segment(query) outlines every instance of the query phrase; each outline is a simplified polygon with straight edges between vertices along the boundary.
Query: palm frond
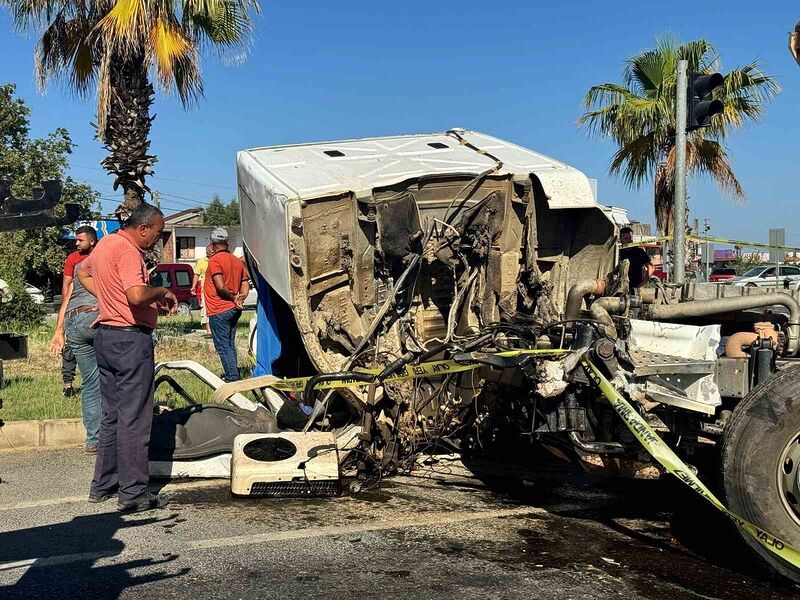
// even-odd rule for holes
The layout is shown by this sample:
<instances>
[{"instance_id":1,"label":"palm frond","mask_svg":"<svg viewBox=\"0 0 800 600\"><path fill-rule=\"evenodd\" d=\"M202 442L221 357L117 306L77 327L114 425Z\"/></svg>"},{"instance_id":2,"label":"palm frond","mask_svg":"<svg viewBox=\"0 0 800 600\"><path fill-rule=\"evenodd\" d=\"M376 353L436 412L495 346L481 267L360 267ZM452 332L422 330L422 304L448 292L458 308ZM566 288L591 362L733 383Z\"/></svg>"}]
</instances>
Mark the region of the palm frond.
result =
<instances>
[{"instance_id":1,"label":"palm frond","mask_svg":"<svg viewBox=\"0 0 800 600\"><path fill-rule=\"evenodd\" d=\"M612 159L609 169L610 175L619 176L629 187L637 188L652 175L659 162L657 146L654 142L655 135L652 131L620 147Z\"/></svg>"},{"instance_id":2,"label":"palm frond","mask_svg":"<svg viewBox=\"0 0 800 600\"><path fill-rule=\"evenodd\" d=\"M687 143L687 170L711 176L724 192L736 200L742 201L746 199L745 191L735 175L729 162L725 148L716 141L699 138L694 138Z\"/></svg>"},{"instance_id":3,"label":"palm frond","mask_svg":"<svg viewBox=\"0 0 800 600\"><path fill-rule=\"evenodd\" d=\"M149 30L148 15L148 0L117 0L112 9L100 20L95 27L96 32L102 39L104 44L124 55L137 53L141 54Z\"/></svg>"}]
</instances>

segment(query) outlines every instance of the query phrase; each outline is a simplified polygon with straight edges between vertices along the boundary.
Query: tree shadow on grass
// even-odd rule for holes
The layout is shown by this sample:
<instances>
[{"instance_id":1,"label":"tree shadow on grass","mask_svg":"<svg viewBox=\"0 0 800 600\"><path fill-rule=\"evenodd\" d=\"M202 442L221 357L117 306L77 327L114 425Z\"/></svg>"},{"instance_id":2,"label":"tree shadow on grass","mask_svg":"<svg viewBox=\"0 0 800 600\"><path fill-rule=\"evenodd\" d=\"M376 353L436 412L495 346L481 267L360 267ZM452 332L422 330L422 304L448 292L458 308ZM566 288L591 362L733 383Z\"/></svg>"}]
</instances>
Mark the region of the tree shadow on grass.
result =
<instances>
[{"instance_id":1,"label":"tree shadow on grass","mask_svg":"<svg viewBox=\"0 0 800 600\"><path fill-rule=\"evenodd\" d=\"M124 555L125 543L113 537L121 529L174 520L175 515L166 518L148 517L140 520L114 512L94 515L77 516L68 522L25 529L0 534L0 576L3 581L14 581L17 573L23 573L14 583L0 588L0 597L5 599L20 598L118 598L122 592L134 586L180 577L191 569L185 568L170 570L169 564L179 556L167 552L159 559L132 556L129 560L118 559L111 563L97 564L100 559Z\"/></svg>"}]
</instances>

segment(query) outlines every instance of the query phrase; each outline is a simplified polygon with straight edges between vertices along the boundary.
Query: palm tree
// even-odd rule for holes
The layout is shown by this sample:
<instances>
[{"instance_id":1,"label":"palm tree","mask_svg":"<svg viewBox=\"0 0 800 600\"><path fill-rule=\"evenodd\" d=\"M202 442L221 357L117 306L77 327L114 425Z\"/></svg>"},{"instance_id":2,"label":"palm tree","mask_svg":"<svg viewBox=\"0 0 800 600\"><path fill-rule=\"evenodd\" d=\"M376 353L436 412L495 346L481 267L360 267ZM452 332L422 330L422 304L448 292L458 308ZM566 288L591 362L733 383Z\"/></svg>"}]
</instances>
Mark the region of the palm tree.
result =
<instances>
[{"instance_id":1,"label":"palm tree","mask_svg":"<svg viewBox=\"0 0 800 600\"><path fill-rule=\"evenodd\" d=\"M250 12L259 12L258 0L0 0L9 7L18 29L41 33L35 52L35 69L38 81L43 90L50 82L59 82L84 97L97 89L97 137L110 154L100 164L115 177L114 189L123 188L125 200L118 210L123 217L143 201L147 187L146 178L152 174L156 156L149 154L149 133L154 116L150 115L154 94L152 76L165 92L176 91L186 108L203 95L203 85L199 69L200 51L208 46L242 55L251 32Z\"/></svg>"},{"instance_id":2,"label":"palm tree","mask_svg":"<svg viewBox=\"0 0 800 600\"><path fill-rule=\"evenodd\" d=\"M638 188L646 181L654 181L654 202L657 227L662 233L671 234L674 189L676 68L678 60L688 60L688 71L708 73L720 70L720 62L716 50L708 41L702 39L681 45L668 37L658 40L655 48L635 55L626 61L623 70L623 84L605 83L591 87L583 101L586 112L577 122L589 129L590 135L613 140L618 146L609 168L610 174L621 178L629 187ZM725 75L723 84L713 95L724 103L723 114L713 118L710 126L687 135L687 173L709 174L726 193L738 200L745 200L745 193L730 164L726 150L722 143L731 131L742 129L747 123L757 121L769 99L780 91L774 78L764 75L755 61Z\"/></svg>"}]
</instances>

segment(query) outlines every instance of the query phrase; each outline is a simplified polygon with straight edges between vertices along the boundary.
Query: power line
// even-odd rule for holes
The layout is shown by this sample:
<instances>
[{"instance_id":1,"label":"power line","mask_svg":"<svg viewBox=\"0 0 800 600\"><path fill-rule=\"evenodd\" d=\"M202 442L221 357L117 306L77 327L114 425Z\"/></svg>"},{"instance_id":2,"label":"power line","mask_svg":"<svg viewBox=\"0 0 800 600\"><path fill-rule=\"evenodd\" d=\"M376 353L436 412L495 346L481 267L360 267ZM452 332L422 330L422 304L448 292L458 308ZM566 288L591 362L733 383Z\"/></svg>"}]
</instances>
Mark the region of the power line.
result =
<instances>
[{"instance_id":1,"label":"power line","mask_svg":"<svg viewBox=\"0 0 800 600\"><path fill-rule=\"evenodd\" d=\"M168 181L190 185L193 185L201 187L209 187L228 190L236 189L234 185L221 185L202 182L190 181L159 176L153 176L153 178L159 181ZM75 167L105 172L105 169L91 166L72 163L69 168Z\"/></svg>"}]
</instances>

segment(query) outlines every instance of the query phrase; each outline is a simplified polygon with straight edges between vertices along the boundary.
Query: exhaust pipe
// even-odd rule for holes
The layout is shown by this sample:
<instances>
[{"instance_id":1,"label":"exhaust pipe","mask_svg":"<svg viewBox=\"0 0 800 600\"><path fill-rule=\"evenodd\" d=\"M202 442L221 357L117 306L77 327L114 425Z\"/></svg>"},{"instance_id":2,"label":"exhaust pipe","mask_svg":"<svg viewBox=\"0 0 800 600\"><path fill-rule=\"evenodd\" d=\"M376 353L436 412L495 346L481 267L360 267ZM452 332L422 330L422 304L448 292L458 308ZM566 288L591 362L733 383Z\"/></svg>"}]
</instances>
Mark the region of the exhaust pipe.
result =
<instances>
[{"instance_id":1,"label":"exhaust pipe","mask_svg":"<svg viewBox=\"0 0 800 600\"><path fill-rule=\"evenodd\" d=\"M580 280L573 285L569 290L565 308L565 321L572 321L579 318L584 298L589 295L602 295L605 289L605 280L601 279L588 279L584 280Z\"/></svg>"},{"instance_id":2,"label":"exhaust pipe","mask_svg":"<svg viewBox=\"0 0 800 600\"><path fill-rule=\"evenodd\" d=\"M660 321L713 315L756 308L762 308L772 306L783 306L789 310L789 321L787 325L787 333L788 341L785 355L796 356L800 350L800 304L792 296L782 293L769 293L769 294L722 298L687 302L669 305L658 305L650 307L650 315L652 319Z\"/></svg>"},{"instance_id":3,"label":"exhaust pipe","mask_svg":"<svg viewBox=\"0 0 800 600\"><path fill-rule=\"evenodd\" d=\"M628 306L628 300L626 296L620 297L604 297L596 299L592 304L589 310L592 318L597 321L603 324L606 335L615 338L619 336L610 314L624 314Z\"/></svg>"}]
</instances>

